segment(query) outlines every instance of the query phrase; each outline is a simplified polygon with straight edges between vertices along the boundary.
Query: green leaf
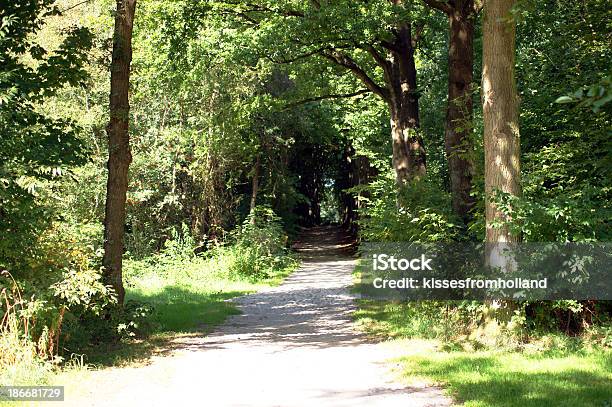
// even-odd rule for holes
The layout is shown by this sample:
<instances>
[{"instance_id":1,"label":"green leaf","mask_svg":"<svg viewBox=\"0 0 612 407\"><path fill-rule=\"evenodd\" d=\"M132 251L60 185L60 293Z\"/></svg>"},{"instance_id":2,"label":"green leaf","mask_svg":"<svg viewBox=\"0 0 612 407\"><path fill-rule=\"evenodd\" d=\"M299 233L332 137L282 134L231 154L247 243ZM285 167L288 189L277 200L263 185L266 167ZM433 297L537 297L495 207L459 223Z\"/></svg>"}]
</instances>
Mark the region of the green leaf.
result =
<instances>
[{"instance_id":1,"label":"green leaf","mask_svg":"<svg viewBox=\"0 0 612 407\"><path fill-rule=\"evenodd\" d=\"M565 104L575 102L575 101L572 97L566 96L562 96L558 98L557 98L554 103L563 104Z\"/></svg>"}]
</instances>

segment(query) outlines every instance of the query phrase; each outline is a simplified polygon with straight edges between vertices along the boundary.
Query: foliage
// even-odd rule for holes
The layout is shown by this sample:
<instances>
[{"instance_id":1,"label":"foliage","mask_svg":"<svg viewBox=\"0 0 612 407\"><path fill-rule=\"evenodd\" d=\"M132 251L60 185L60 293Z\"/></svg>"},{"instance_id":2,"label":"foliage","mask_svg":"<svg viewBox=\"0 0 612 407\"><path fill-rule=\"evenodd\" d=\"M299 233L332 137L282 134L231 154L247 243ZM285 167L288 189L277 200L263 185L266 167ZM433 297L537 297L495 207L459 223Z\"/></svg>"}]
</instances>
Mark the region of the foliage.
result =
<instances>
[{"instance_id":1,"label":"foliage","mask_svg":"<svg viewBox=\"0 0 612 407\"><path fill-rule=\"evenodd\" d=\"M65 320L87 313L99 314L101 308L113 298L107 294L108 288L102 285L100 275L95 273L72 272L64 275L63 279L54 284L46 291L39 288L35 290L33 295L27 297L21 286L8 271L2 271L0 283L0 295L3 311L0 321L0 382L4 385L28 385L45 383L58 363L64 361L63 357L57 355L59 345L66 345L71 334L70 324L64 324ZM43 297L48 292L53 293L53 297ZM96 301L103 301L102 305Z\"/></svg>"},{"instance_id":2,"label":"foliage","mask_svg":"<svg viewBox=\"0 0 612 407\"><path fill-rule=\"evenodd\" d=\"M93 267L89 260L93 257L88 250L61 238L59 231L54 230L38 242L39 256L30 260L28 275L21 269L21 279L14 279L6 270L0 284L9 302L3 303L3 314L8 317L12 312L16 312L24 318L24 323L14 326L21 329L21 334L26 341L32 341L39 357L53 359L58 353L63 354L72 334L70 321L87 317L100 319L106 310L116 302L111 288L103 284L101 272ZM67 243L71 243L73 247L66 252Z\"/></svg>"},{"instance_id":3,"label":"foliage","mask_svg":"<svg viewBox=\"0 0 612 407\"><path fill-rule=\"evenodd\" d=\"M449 194L443 191L429 180L423 180L408 186L398 195L394 187L394 179L392 174L387 173L382 175L365 188L370 198L365 198L365 208L361 212L361 235L365 240L374 242L395 241L425 242L448 241L459 238L459 228L460 222L454 217L450 208L450 199Z\"/></svg>"},{"instance_id":4,"label":"foliage","mask_svg":"<svg viewBox=\"0 0 612 407\"><path fill-rule=\"evenodd\" d=\"M610 241L609 221L610 217L610 105L607 101L610 53L609 42L609 20L606 16L607 5L600 1L589 1L585 7L577 4L548 1L527 11L518 29L517 70L521 100L521 127L523 191L525 196L510 203L508 198L500 198L507 211L512 209L515 229L521 231L526 241Z\"/></svg>"},{"instance_id":5,"label":"foliage","mask_svg":"<svg viewBox=\"0 0 612 407\"><path fill-rule=\"evenodd\" d=\"M287 236L284 231L279 217L268 207L257 206L246 218L241 228L235 232L235 244L231 249L234 255L234 260L231 264L229 270L231 275L243 276L258 280L272 277L275 270L285 268L294 261L287 251Z\"/></svg>"},{"instance_id":6,"label":"foliage","mask_svg":"<svg viewBox=\"0 0 612 407\"><path fill-rule=\"evenodd\" d=\"M587 141L575 139L553 146L547 146L527 155L522 197L513 197L500 193L495 197L497 206L506 214L512 228L523 236L524 240L537 242L550 241L572 242L589 241L609 241L612 237L609 226L612 210L609 204L611 191L609 183L610 170L608 165L611 146L609 139L603 137L593 137Z\"/></svg>"},{"instance_id":7,"label":"foliage","mask_svg":"<svg viewBox=\"0 0 612 407\"><path fill-rule=\"evenodd\" d=\"M556 99L555 103L576 103L576 107L590 107L594 113L598 113L602 108L612 101L612 77L608 76L600 81L599 83L586 87L582 87L569 96L562 96Z\"/></svg>"},{"instance_id":8,"label":"foliage","mask_svg":"<svg viewBox=\"0 0 612 407\"><path fill-rule=\"evenodd\" d=\"M92 40L90 32L82 28L68 28L60 46L52 51L44 49L34 39L46 19L60 12L51 0L6 3L0 12L0 226L0 267L10 267L19 263L35 249L30 243L38 233L46 228L53 214L52 206L54 181L67 174L72 166L84 163L84 147L78 137L78 130L69 118L55 118L41 112L38 106L66 85L78 86L86 78L83 67L87 60L87 52Z\"/></svg>"}]
</instances>

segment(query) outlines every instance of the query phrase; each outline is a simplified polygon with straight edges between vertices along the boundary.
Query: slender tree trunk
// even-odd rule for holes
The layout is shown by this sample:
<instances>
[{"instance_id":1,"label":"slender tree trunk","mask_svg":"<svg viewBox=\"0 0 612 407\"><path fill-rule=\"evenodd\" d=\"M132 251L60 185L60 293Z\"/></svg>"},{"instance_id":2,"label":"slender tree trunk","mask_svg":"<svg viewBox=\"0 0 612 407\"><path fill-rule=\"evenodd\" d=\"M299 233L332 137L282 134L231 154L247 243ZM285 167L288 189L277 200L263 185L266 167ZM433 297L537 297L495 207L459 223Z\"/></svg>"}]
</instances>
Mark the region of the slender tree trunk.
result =
<instances>
[{"instance_id":1,"label":"slender tree trunk","mask_svg":"<svg viewBox=\"0 0 612 407\"><path fill-rule=\"evenodd\" d=\"M256 206L259 186L259 182L261 162L261 154L257 154L256 160L254 165L252 183L252 191L250 203L250 212L251 216L250 223L255 225L255 218L254 214Z\"/></svg>"},{"instance_id":2,"label":"slender tree trunk","mask_svg":"<svg viewBox=\"0 0 612 407\"><path fill-rule=\"evenodd\" d=\"M130 67L132 56L132 33L136 0L117 0L111 69L110 120L107 128L109 153L107 190L105 216L104 247L103 263L105 270L106 281L115 289L119 303L123 303L125 293L122 281L122 264L124 229L126 210L126 197L128 185L128 169L132 159L129 144L129 89Z\"/></svg>"},{"instance_id":3,"label":"slender tree trunk","mask_svg":"<svg viewBox=\"0 0 612 407\"><path fill-rule=\"evenodd\" d=\"M389 85L390 95L388 102L390 107L392 140L392 160L396 175L396 181L400 187L412 181L417 180L426 175L426 153L420 131L419 108L417 86L417 74L414 56L414 47L410 25L406 24L400 27L398 32L394 50L389 60L389 68L386 74L386 79Z\"/></svg>"},{"instance_id":4,"label":"slender tree trunk","mask_svg":"<svg viewBox=\"0 0 612 407\"><path fill-rule=\"evenodd\" d=\"M520 237L510 231L508 227L493 227L494 223L505 220L503 215L489 199L497 190L514 195L520 195L520 152L518 110L518 99L514 75L515 53L515 23L510 11L516 0L486 0L484 8L483 39L483 104L484 126L486 214L486 242L518 242Z\"/></svg>"},{"instance_id":5,"label":"slender tree trunk","mask_svg":"<svg viewBox=\"0 0 612 407\"><path fill-rule=\"evenodd\" d=\"M445 146L448 162L451 188L453 211L465 222L469 221L469 212L475 202L471 195L473 170L473 143L471 139L473 111L472 95L473 67L474 52L473 47L474 29L473 20L474 0L467 0L464 5L460 3L449 13L449 40L448 63L449 76L448 83L448 102L446 118Z\"/></svg>"}]
</instances>

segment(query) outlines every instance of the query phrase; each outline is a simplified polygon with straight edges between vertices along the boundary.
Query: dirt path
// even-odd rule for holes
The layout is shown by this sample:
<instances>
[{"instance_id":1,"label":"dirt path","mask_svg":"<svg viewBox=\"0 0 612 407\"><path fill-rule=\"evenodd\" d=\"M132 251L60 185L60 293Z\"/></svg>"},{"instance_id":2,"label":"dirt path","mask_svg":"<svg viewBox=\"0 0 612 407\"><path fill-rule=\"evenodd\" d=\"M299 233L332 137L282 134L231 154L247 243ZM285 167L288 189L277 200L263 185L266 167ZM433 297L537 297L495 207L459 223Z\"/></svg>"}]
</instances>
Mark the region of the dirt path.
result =
<instances>
[{"instance_id":1,"label":"dirt path","mask_svg":"<svg viewBox=\"0 0 612 407\"><path fill-rule=\"evenodd\" d=\"M350 240L337 229L321 227L308 230L297 247L303 258L303 266L280 286L234 300L243 313L232 317L210 336L181 339L173 356L155 357L150 365L142 367L108 369L92 373L92 380L83 383L83 395L76 400L66 394L67 405L84 406L184 406L188 405L245 407L274 406L285 407L302 406L367 407L404 406L448 406L450 402L437 387L421 387L407 388L393 382L386 361L395 355L388 345L370 343L356 331L350 322L355 303L349 291L354 260L345 253Z\"/></svg>"}]
</instances>

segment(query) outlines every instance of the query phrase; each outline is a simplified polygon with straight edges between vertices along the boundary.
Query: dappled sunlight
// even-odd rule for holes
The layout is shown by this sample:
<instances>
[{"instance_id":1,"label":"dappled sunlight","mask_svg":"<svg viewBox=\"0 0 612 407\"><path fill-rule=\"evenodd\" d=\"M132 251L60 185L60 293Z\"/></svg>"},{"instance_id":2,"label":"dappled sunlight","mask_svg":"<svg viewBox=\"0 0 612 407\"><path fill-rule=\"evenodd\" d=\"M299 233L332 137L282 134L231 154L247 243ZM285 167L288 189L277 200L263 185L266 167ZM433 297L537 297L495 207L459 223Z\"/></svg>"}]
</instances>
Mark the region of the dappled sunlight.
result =
<instances>
[{"instance_id":1,"label":"dappled sunlight","mask_svg":"<svg viewBox=\"0 0 612 407\"><path fill-rule=\"evenodd\" d=\"M597 400L612 400L612 374L609 368L612 358L610 354L595 353L582 356L541 357L495 351L467 352L456 352L438 352L404 357L400 360L403 374L407 379L429 377L447 384L452 393L467 406L499 405L503 399L504 406L512 407L553 405L558 406L597 405Z\"/></svg>"}]
</instances>

